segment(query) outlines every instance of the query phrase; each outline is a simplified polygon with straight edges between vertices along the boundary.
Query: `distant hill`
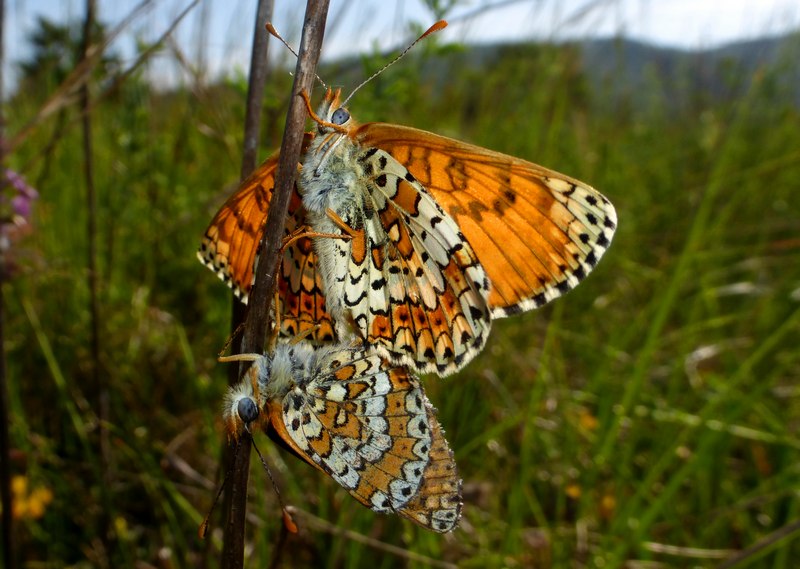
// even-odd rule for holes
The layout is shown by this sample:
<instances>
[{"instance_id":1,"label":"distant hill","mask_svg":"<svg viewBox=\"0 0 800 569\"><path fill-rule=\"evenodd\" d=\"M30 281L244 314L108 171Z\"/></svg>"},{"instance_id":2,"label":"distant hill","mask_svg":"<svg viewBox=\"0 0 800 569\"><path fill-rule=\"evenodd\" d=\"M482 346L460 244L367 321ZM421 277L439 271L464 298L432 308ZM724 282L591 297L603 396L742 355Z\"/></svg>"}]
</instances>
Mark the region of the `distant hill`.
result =
<instances>
[{"instance_id":1,"label":"distant hill","mask_svg":"<svg viewBox=\"0 0 800 569\"><path fill-rule=\"evenodd\" d=\"M610 91L612 95L630 94L645 87L659 86L669 98L679 89L702 94L714 101L743 94L749 87L752 78L768 70L777 71L783 88L796 106L800 107L800 32L789 35L728 44L714 49L688 51L659 47L636 41L621 39L592 40L577 44L581 52L584 72L594 87L601 88L616 84L617 88Z\"/></svg>"},{"instance_id":2,"label":"distant hill","mask_svg":"<svg viewBox=\"0 0 800 569\"><path fill-rule=\"evenodd\" d=\"M711 103L739 97L747 91L753 78L768 70L776 71L772 77L779 77L776 87L781 89L781 95L800 107L800 32L787 35L728 44L717 48L702 50L683 50L658 46L622 38L614 38L562 43L556 45L543 43L466 45L424 60L420 75L441 89L462 69L480 76L480 70L492 69L513 59L538 57L544 50L557 57L559 52L568 54L595 94L600 93L603 104L613 104L622 100L634 108L642 103L644 92L648 97L659 96L669 104L677 107L686 102L687 97ZM363 78L363 68L360 58L350 58L323 65L323 76L336 77L338 85L354 85ZM408 57L413 60L416 54Z\"/></svg>"}]
</instances>

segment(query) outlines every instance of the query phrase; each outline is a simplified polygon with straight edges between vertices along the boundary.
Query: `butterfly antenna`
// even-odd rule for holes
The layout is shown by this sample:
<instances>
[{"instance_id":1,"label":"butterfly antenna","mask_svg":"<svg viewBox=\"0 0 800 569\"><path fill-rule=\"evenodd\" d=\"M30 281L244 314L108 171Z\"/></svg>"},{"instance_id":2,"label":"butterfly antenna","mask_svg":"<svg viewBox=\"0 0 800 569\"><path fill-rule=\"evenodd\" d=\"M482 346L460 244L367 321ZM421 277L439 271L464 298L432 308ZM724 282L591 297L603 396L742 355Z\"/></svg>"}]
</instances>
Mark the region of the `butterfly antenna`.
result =
<instances>
[{"instance_id":1,"label":"butterfly antenna","mask_svg":"<svg viewBox=\"0 0 800 569\"><path fill-rule=\"evenodd\" d=\"M210 518L215 508L231 474L232 466L226 473L209 510L206 516L198 529L198 536L202 541L207 535L210 522Z\"/></svg>"},{"instance_id":2,"label":"butterfly antenna","mask_svg":"<svg viewBox=\"0 0 800 569\"><path fill-rule=\"evenodd\" d=\"M299 56L295 49L293 49L289 43L283 38L272 24L270 21L266 25L266 29L270 34L281 42L295 57L299 59ZM325 90L327 86L321 79L318 75L315 75L316 78Z\"/></svg>"},{"instance_id":3,"label":"butterfly antenna","mask_svg":"<svg viewBox=\"0 0 800 569\"><path fill-rule=\"evenodd\" d=\"M257 446L254 439L251 439L252 446L259 458L272 484L280 506L281 506L284 525L289 532L294 534L298 533L298 528L294 521L285 504L280 493L278 486L269 467Z\"/></svg>"},{"instance_id":4,"label":"butterfly antenna","mask_svg":"<svg viewBox=\"0 0 800 569\"><path fill-rule=\"evenodd\" d=\"M239 334L243 331L244 327L244 321L237 326L237 327L228 337L223 347L218 354L218 357L224 357L221 355L226 352L230 345L237 336Z\"/></svg>"},{"instance_id":5,"label":"butterfly antenna","mask_svg":"<svg viewBox=\"0 0 800 569\"><path fill-rule=\"evenodd\" d=\"M398 61L410 51L416 44L429 35L447 27L447 22L444 20L440 20L427 29L424 33L415 40L398 55L396 57L374 73L355 88L340 106L344 107L357 91L392 65Z\"/></svg>"},{"instance_id":6,"label":"butterfly antenna","mask_svg":"<svg viewBox=\"0 0 800 569\"><path fill-rule=\"evenodd\" d=\"M201 540L205 539L208 533L208 529L210 524L210 518L222 493L227 482L228 477L227 473L222 483L206 516L201 524L198 529L198 535Z\"/></svg>"}]
</instances>

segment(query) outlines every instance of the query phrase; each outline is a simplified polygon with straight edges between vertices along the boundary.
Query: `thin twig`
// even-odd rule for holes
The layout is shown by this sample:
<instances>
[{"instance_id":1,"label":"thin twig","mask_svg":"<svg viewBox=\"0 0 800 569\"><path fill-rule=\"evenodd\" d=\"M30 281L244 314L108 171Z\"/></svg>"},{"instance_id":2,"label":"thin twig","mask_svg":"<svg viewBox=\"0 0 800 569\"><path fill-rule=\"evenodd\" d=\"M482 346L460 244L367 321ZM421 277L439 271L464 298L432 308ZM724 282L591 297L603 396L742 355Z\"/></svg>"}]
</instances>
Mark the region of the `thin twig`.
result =
<instances>
[{"instance_id":1,"label":"thin twig","mask_svg":"<svg viewBox=\"0 0 800 569\"><path fill-rule=\"evenodd\" d=\"M158 39L141 52L139 56L132 65L120 74L116 76L113 82L103 92L98 95L96 103L115 93L125 81L130 76L159 49L160 49L184 18L199 4L200 0L192 0L170 24Z\"/></svg>"},{"instance_id":2,"label":"thin twig","mask_svg":"<svg viewBox=\"0 0 800 569\"><path fill-rule=\"evenodd\" d=\"M100 314L99 303L99 286L97 270L97 203L94 177L91 113L87 112L90 106L89 79L91 74L87 73L86 80L81 83L79 91L80 107L82 111L83 172L86 187L87 229L88 248L87 253L87 283L90 297L89 301L90 327L89 363L90 367L89 392L96 393L96 400L93 404L98 417L98 453L100 464L100 481L104 488L109 488L109 435L107 427L109 414L109 393L105 382L101 382L100 336L99 331ZM86 0L85 7L86 11L83 29L82 62L88 62L92 55L92 32L96 18L96 0ZM111 528L110 513L105 506L102 510L101 527ZM99 536L107 555L110 550L109 544L111 537L109 531L105 531ZM107 504L107 497L104 493L104 498Z\"/></svg>"},{"instance_id":3,"label":"thin twig","mask_svg":"<svg viewBox=\"0 0 800 569\"><path fill-rule=\"evenodd\" d=\"M87 112L92 112L95 106L119 90L122 84L149 59L151 55L161 47L179 24L201 0L193 0L171 23L162 35L148 46L130 66L121 73L115 76L113 82L91 100ZM30 132L52 112L45 114L40 110L38 115L15 136L14 145L21 143ZM47 157L45 152L35 154L20 170L25 172L31 169L39 161ZM65 134L78 122L82 119L83 112L79 112L58 134L59 138ZM55 99L59 101L59 112L63 112L71 101L69 97L58 99L57 94L51 96L51 100ZM125 20L125 22L132 22L136 12L149 4L153 0L144 0ZM100 55L108 44L108 39L98 48ZM60 92L69 80L68 77L56 93ZM93 53L96 62L99 58L97 53ZM123 24L119 25L112 34L116 33ZM52 145L57 140L54 134ZM75 74L74 69L70 76ZM47 102L45 106L52 103Z\"/></svg>"},{"instance_id":4,"label":"thin twig","mask_svg":"<svg viewBox=\"0 0 800 569\"><path fill-rule=\"evenodd\" d=\"M259 0L256 15L246 107L241 175L242 182L256 168L257 153L263 95L267 75L269 34L266 33L263 26L272 16L275 0ZM232 472L230 490L225 493L222 510L222 515L227 517L223 547L223 566L236 567L234 551L243 550L246 491L248 481L250 444L237 446L223 445L222 472ZM244 322L246 314L245 306L236 298L232 296L231 323L232 349L234 353L241 351L241 337L236 333ZM230 365L228 369L228 384L233 385L239 381L241 366ZM234 452L242 446L247 446L247 451ZM234 510L234 500L239 503ZM248 432L244 437L250 437ZM243 487L245 492L239 492Z\"/></svg>"},{"instance_id":5,"label":"thin twig","mask_svg":"<svg viewBox=\"0 0 800 569\"><path fill-rule=\"evenodd\" d=\"M305 21L295 76L277 172L275 190L271 200L264 234L261 241L261 257L256 269L255 284L250 295L242 349L243 353L260 352L263 348L269 322L269 312L274 291L275 273L289 202L293 188L303 140L306 115L305 107L300 95L303 91L310 92L315 78L315 72L323 35L328 2L308 0Z\"/></svg>"},{"instance_id":6,"label":"thin twig","mask_svg":"<svg viewBox=\"0 0 800 569\"><path fill-rule=\"evenodd\" d=\"M91 76L91 72L99 61L109 44L130 25L143 9L149 6L153 0L143 0L113 29L106 35L101 44L91 47L81 60L64 80L50 97L40 108L35 117L19 130L8 144L6 151L11 152L20 144L49 116L61 109L73 103L76 95L80 89Z\"/></svg>"},{"instance_id":7,"label":"thin twig","mask_svg":"<svg viewBox=\"0 0 800 569\"><path fill-rule=\"evenodd\" d=\"M13 530L10 453L8 389L7 381L3 322L5 315L2 276L5 272L4 267L0 266L0 501L2 501L2 534L3 566L11 569L15 569L17 558L15 542L12 538ZM0 195L5 191L6 179L5 126L4 106L0 104ZM0 103L4 100L3 70L4 66L4 44L5 0L0 0Z\"/></svg>"},{"instance_id":8,"label":"thin twig","mask_svg":"<svg viewBox=\"0 0 800 569\"><path fill-rule=\"evenodd\" d=\"M700 559L724 559L737 551L729 549L713 549L693 547L678 546L656 542L643 542L642 546L645 550L664 555L669 555L681 557Z\"/></svg>"},{"instance_id":9,"label":"thin twig","mask_svg":"<svg viewBox=\"0 0 800 569\"><path fill-rule=\"evenodd\" d=\"M265 230L260 243L261 256L256 269L255 282L249 298L248 311L242 343L242 352L259 353L263 350L269 327L269 311L276 283L275 274L279 250L283 236L289 201L293 188L303 140L306 114L300 94L304 91L309 92L312 88L323 37L328 8L328 0L308 0L306 10L299 54L281 149L275 188L270 204ZM231 502L228 521L225 528L225 549L222 566L227 569L238 569L242 567L244 547L244 528L249 460L251 444L240 444L234 460L234 469L230 478L231 490Z\"/></svg>"},{"instance_id":10,"label":"thin twig","mask_svg":"<svg viewBox=\"0 0 800 569\"><path fill-rule=\"evenodd\" d=\"M209 42L207 41L208 35L210 13L212 6L210 2L204 2L199 10L198 19L198 28L195 39L196 43L195 48L195 56L197 72L193 76L194 83L193 89L198 90L204 86L207 75L207 59L206 55Z\"/></svg>"},{"instance_id":11,"label":"thin twig","mask_svg":"<svg viewBox=\"0 0 800 569\"><path fill-rule=\"evenodd\" d=\"M377 550L405 560L423 564L442 569L455 569L458 565L412 552L405 548L396 546L338 526L318 517L307 511L289 506L290 513L298 517L317 529L338 537L362 544Z\"/></svg>"},{"instance_id":12,"label":"thin twig","mask_svg":"<svg viewBox=\"0 0 800 569\"><path fill-rule=\"evenodd\" d=\"M800 518L787 524L759 540L749 547L732 555L719 565L717 569L729 569L744 561L750 560L763 551L768 548L800 531Z\"/></svg>"},{"instance_id":13,"label":"thin twig","mask_svg":"<svg viewBox=\"0 0 800 569\"><path fill-rule=\"evenodd\" d=\"M84 179L86 187L87 229L88 248L87 257L87 281L90 297L89 307L90 317L90 380L91 390L99 390L97 410L101 432L100 441L100 458L104 465L107 459L104 437L105 427L108 417L103 401L108 395L107 390L101 385L100 376L99 306L97 268L97 205L93 166L93 153L91 131L91 114L87 112L90 102L88 82L84 82L80 89L80 105L83 112L82 124L83 164ZM89 58L92 42L92 29L95 20L96 0L86 0L86 12L83 30L83 58Z\"/></svg>"},{"instance_id":14,"label":"thin twig","mask_svg":"<svg viewBox=\"0 0 800 569\"><path fill-rule=\"evenodd\" d=\"M274 8L274 0L260 0L258 5L250 66L250 81L246 106L241 177L242 181L248 177L256 168L263 98L268 70L268 60L269 34L264 31L264 23L271 21ZM231 366L234 370L236 366Z\"/></svg>"}]
</instances>

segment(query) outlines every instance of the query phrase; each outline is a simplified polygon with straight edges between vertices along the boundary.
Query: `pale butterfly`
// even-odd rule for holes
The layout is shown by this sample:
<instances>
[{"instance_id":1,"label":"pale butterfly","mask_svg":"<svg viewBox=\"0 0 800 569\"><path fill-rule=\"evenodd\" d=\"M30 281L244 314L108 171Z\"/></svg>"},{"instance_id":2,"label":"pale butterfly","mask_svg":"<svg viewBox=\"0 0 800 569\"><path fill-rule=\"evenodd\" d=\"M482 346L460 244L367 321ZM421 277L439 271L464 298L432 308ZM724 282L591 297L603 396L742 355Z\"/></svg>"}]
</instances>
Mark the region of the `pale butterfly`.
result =
<instances>
[{"instance_id":1,"label":"pale butterfly","mask_svg":"<svg viewBox=\"0 0 800 569\"><path fill-rule=\"evenodd\" d=\"M340 346L312 347L307 341L294 344L278 343L273 352L263 355L235 355L221 360L253 360L239 384L230 388L223 407L223 418L229 437L238 440L246 429L251 432L257 428L274 434L297 456L331 477L361 503L377 512L398 514L430 530L447 533L456 527L461 513L461 484L454 459L435 414L417 379L404 368L393 366L378 355L359 348Z\"/></svg>"}]
</instances>

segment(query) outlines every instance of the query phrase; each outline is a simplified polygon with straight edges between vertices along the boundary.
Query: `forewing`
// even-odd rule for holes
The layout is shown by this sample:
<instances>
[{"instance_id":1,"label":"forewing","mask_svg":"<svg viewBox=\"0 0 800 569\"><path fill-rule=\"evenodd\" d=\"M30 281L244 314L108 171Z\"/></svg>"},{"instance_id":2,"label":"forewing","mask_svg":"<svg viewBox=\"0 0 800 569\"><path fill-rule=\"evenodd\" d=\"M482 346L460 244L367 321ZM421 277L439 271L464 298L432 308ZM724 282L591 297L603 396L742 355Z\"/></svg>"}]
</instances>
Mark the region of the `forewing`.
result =
<instances>
[{"instance_id":1,"label":"forewing","mask_svg":"<svg viewBox=\"0 0 800 569\"><path fill-rule=\"evenodd\" d=\"M275 154L266 161L248 178L244 181L219 210L204 233L198 253L198 258L224 282L231 288L236 296L246 303L253 279L253 271L259 243L262 234L274 188L275 176L279 155Z\"/></svg>"},{"instance_id":2,"label":"forewing","mask_svg":"<svg viewBox=\"0 0 800 569\"><path fill-rule=\"evenodd\" d=\"M593 188L571 178L526 161L413 128L381 123L369 123L361 127L355 137L362 145L380 148L402 163L452 217L475 251L490 280L492 288L489 301L493 317L501 317L538 307L574 288L596 265L610 243L617 223L615 210L609 201Z\"/></svg>"},{"instance_id":3,"label":"forewing","mask_svg":"<svg viewBox=\"0 0 800 569\"><path fill-rule=\"evenodd\" d=\"M221 207L204 233L197 257L234 291L232 292L246 304L253 284L254 269L258 258L258 250L274 188L277 165L279 156L275 154L260 166ZM314 330L311 339L321 342L332 341L334 336L331 318L327 312L318 274L316 258L309 238L303 236L286 247L281 263L281 271L278 286L281 311L281 330L283 335L293 337L310 329ZM305 217L301 199L295 186L291 199L284 233L285 237L305 226ZM307 134L305 145L311 140Z\"/></svg>"}]
</instances>

